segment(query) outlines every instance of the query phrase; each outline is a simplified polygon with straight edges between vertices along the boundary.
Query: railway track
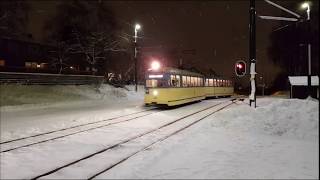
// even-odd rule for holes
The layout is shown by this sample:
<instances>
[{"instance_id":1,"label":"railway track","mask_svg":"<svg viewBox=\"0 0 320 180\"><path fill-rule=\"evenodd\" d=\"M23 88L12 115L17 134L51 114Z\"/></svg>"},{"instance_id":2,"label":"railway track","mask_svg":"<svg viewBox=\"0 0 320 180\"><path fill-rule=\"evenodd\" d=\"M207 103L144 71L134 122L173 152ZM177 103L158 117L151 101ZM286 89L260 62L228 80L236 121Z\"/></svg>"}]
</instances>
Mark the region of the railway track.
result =
<instances>
[{"instance_id":1,"label":"railway track","mask_svg":"<svg viewBox=\"0 0 320 180\"><path fill-rule=\"evenodd\" d=\"M69 136L96 129L116 124L129 121L153 114L158 112L160 111L148 113L133 117L122 120L121 121L111 122L110 121L116 120L121 118L139 114L155 110L156 108L151 108L153 109L149 109L132 113L115 117L97 121L73 126L61 129L51 131L47 132L20 138L15 139L6 141L0 143L1 147L1 149L0 153L3 153L34 145L63 138ZM98 125L96 126L91 127L84 129L80 129L84 127L92 126L93 125ZM52 137L49 137L57 133L63 133ZM106 122L108 123L106 124L102 124ZM31 139L31 142L27 142L30 141Z\"/></svg>"},{"instance_id":2,"label":"railway track","mask_svg":"<svg viewBox=\"0 0 320 180\"><path fill-rule=\"evenodd\" d=\"M237 99L231 99L233 100L224 101L197 111L176 119L172 121L150 130L134 136L123 140L120 142L109 146L100 150L78 159L58 167L53 169L49 171L34 177L31 179L37 179L42 178L46 176L51 175L61 170L65 169L82 162L89 161L93 158L103 154L107 151L112 150L117 150L122 148L124 144L132 142L138 139L156 132L170 126L178 123L179 122L183 122L182 120L198 115L222 104L227 103L227 104L212 111L199 118L197 118L190 123L156 140L139 149L115 162L107 167L92 175L87 179L92 179L96 177L101 174L106 172L118 165L124 162L133 156L149 148L156 143L163 141L176 134L188 128L215 113L224 109L238 101Z\"/></svg>"}]
</instances>

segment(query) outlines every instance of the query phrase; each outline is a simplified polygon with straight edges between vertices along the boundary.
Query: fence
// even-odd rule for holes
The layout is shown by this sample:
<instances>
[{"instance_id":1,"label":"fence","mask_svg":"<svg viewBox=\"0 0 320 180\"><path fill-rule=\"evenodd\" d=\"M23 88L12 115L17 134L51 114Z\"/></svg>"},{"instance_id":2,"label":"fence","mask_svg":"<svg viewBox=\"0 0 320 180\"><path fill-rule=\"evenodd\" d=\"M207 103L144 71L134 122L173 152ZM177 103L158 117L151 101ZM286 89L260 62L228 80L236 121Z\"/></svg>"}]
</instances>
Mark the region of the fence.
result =
<instances>
[{"instance_id":1,"label":"fence","mask_svg":"<svg viewBox=\"0 0 320 180\"><path fill-rule=\"evenodd\" d=\"M93 84L97 84L102 83L104 82L104 78L103 76L81 75L65 75L59 74L37 73L24 73L4 72L0 72L0 84L16 84L37 85L76 85Z\"/></svg>"}]
</instances>

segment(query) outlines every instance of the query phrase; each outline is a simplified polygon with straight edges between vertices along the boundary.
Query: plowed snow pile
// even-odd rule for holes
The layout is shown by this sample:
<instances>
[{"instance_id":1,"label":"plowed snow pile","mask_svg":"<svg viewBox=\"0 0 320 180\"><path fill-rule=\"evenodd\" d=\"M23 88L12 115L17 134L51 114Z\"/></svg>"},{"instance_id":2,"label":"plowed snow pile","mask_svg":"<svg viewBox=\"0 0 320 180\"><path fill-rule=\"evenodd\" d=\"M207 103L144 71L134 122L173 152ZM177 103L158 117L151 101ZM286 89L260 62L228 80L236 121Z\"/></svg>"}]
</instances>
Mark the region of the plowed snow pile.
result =
<instances>
[{"instance_id":1,"label":"plowed snow pile","mask_svg":"<svg viewBox=\"0 0 320 180\"><path fill-rule=\"evenodd\" d=\"M219 118L222 114L217 115L218 120L212 122L212 125L218 127L223 127L227 129L231 129L237 131L246 131L254 133L260 133L272 135L303 139L313 139L318 137L319 121L319 104L318 100L306 99L308 100L292 99L280 99L276 98L266 105L263 99L258 103L265 104L255 109L253 109L248 106L243 106L236 108L229 109L223 113L223 118Z\"/></svg>"},{"instance_id":2,"label":"plowed snow pile","mask_svg":"<svg viewBox=\"0 0 320 180\"><path fill-rule=\"evenodd\" d=\"M139 94L136 94L133 89L133 86L127 86L128 90L121 88L116 88L106 84L103 84L99 87L87 85L1 85L0 89L0 93L1 107L5 107L4 109L13 109L8 106L17 106L24 105L25 107L32 108L33 106L37 106L58 104L75 103L83 101L100 101L105 103L108 102L112 103L120 101L132 100L136 100L143 97L143 86L139 87Z\"/></svg>"}]
</instances>

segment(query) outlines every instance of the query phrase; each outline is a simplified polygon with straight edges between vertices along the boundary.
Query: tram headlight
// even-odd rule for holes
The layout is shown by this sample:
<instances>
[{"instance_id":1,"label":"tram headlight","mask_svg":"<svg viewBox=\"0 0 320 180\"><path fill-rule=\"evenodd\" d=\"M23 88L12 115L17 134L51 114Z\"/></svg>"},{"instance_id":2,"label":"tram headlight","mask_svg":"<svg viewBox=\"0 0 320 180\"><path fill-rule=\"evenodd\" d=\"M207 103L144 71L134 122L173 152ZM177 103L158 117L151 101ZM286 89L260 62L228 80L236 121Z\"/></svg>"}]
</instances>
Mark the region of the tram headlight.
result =
<instances>
[{"instance_id":1,"label":"tram headlight","mask_svg":"<svg viewBox=\"0 0 320 180\"><path fill-rule=\"evenodd\" d=\"M158 95L158 91L156 90L154 90L153 93L154 96L157 96Z\"/></svg>"},{"instance_id":2,"label":"tram headlight","mask_svg":"<svg viewBox=\"0 0 320 180\"><path fill-rule=\"evenodd\" d=\"M156 71L160 69L160 65L161 66L159 62L154 60L151 64L151 69Z\"/></svg>"}]
</instances>

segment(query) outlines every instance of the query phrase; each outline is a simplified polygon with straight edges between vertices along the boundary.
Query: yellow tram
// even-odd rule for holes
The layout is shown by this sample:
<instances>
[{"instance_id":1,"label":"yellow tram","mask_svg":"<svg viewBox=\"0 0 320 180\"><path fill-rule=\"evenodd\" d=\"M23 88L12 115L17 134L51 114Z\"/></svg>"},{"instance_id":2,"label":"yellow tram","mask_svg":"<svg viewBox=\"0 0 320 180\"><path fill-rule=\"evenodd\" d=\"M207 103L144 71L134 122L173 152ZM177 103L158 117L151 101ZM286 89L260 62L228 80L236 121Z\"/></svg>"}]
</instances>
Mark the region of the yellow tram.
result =
<instances>
[{"instance_id":1,"label":"yellow tram","mask_svg":"<svg viewBox=\"0 0 320 180\"><path fill-rule=\"evenodd\" d=\"M145 105L164 105L173 106L204 99L207 97L225 97L233 95L234 90L233 87L233 83L229 80L224 79L220 78L213 78L205 77L201 74L184 70L173 68L167 67L161 68L157 68L149 69L146 75L146 81L144 101Z\"/></svg>"}]
</instances>

